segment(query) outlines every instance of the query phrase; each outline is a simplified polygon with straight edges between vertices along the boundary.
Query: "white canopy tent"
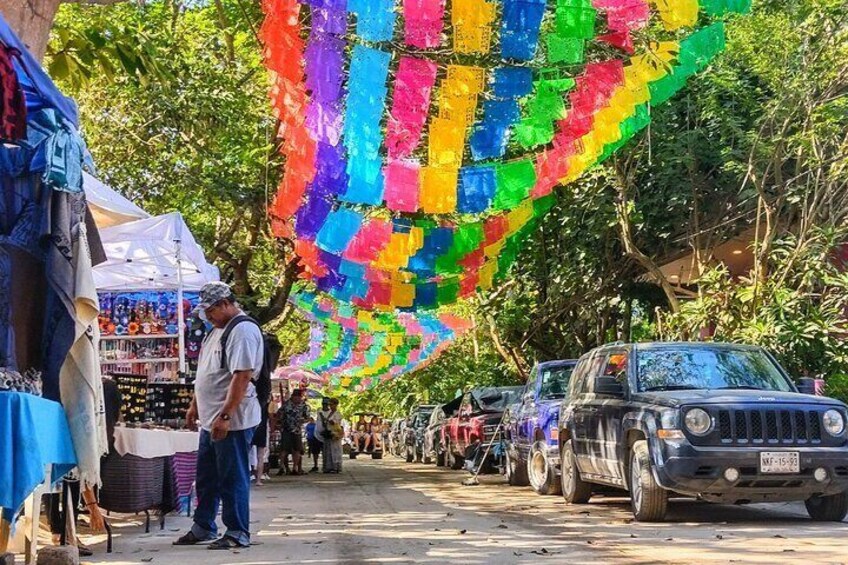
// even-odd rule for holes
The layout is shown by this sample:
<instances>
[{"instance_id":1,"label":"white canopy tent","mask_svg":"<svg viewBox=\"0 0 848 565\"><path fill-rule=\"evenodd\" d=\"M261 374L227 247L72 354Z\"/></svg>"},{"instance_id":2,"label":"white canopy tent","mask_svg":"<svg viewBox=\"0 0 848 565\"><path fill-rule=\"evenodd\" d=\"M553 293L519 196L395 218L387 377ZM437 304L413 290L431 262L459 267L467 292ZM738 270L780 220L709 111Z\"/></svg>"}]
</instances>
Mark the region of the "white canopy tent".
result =
<instances>
[{"instance_id":1,"label":"white canopy tent","mask_svg":"<svg viewBox=\"0 0 848 565\"><path fill-rule=\"evenodd\" d=\"M173 212L168 214L129 222L101 229L100 235L108 260L94 268L94 278L98 291L109 292L149 290L156 291L177 291L177 304L182 304L184 291L199 291L204 284L220 280L218 268L208 263L180 213ZM179 332L180 370L185 373L185 345L183 332ZM177 308L179 328L184 327L183 308Z\"/></svg>"},{"instance_id":2,"label":"white canopy tent","mask_svg":"<svg viewBox=\"0 0 848 565\"><path fill-rule=\"evenodd\" d=\"M95 280L98 290L107 291L155 290L178 290L198 291L206 283L220 280L218 269L206 261L203 251L197 243L180 213L174 212L139 220L101 229L100 234L108 261L94 268Z\"/></svg>"},{"instance_id":3,"label":"white canopy tent","mask_svg":"<svg viewBox=\"0 0 848 565\"><path fill-rule=\"evenodd\" d=\"M149 214L113 189L87 173L83 171L83 185L89 207L98 228L101 229L141 219L150 218Z\"/></svg>"}]
</instances>

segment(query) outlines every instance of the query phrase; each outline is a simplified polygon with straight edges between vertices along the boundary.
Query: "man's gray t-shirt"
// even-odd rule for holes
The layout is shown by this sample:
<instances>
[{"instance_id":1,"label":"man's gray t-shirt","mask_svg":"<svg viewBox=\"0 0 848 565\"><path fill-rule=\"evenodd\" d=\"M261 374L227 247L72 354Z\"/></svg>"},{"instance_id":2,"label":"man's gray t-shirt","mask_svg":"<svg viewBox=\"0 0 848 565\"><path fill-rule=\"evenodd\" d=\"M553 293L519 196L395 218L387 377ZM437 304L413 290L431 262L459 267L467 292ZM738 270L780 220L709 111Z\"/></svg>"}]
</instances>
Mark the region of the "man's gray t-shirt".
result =
<instances>
[{"instance_id":1,"label":"man's gray t-shirt","mask_svg":"<svg viewBox=\"0 0 848 565\"><path fill-rule=\"evenodd\" d=\"M197 376L195 384L195 393L200 425L205 430L210 431L214 422L224 405L232 378L232 372L252 370L254 379L260 374L264 357L264 346L261 332L257 325L251 322L243 322L234 327L227 340L227 364L229 368L221 368L221 339L224 333L223 329L214 328L203 342L199 356ZM230 430L237 431L255 427L261 422L261 410L254 384L249 382L244 399L238 409L231 415Z\"/></svg>"}]
</instances>

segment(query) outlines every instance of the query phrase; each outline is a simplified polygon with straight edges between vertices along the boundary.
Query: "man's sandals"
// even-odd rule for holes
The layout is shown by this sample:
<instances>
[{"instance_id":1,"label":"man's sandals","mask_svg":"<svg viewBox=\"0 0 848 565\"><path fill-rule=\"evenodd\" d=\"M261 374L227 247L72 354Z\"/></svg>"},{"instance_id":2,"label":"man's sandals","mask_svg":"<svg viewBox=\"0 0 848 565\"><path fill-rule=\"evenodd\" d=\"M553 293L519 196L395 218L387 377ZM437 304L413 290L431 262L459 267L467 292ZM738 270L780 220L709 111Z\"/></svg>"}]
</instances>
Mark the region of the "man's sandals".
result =
<instances>
[{"instance_id":1,"label":"man's sandals","mask_svg":"<svg viewBox=\"0 0 848 565\"><path fill-rule=\"evenodd\" d=\"M203 539L199 538L191 531L180 537L180 538L173 542L173 545L178 546L188 546L202 544L207 543L214 540L210 539Z\"/></svg>"},{"instance_id":2,"label":"man's sandals","mask_svg":"<svg viewBox=\"0 0 848 565\"><path fill-rule=\"evenodd\" d=\"M242 544L237 540L230 536L224 536L214 540L197 538L194 533L190 531L174 542L173 545L180 546L190 546L208 543L208 549L217 550L226 550L244 548L249 547L249 545Z\"/></svg>"},{"instance_id":3,"label":"man's sandals","mask_svg":"<svg viewBox=\"0 0 848 565\"><path fill-rule=\"evenodd\" d=\"M208 544L208 549L213 550L229 550L249 547L249 544L243 544L234 538L226 535Z\"/></svg>"}]
</instances>

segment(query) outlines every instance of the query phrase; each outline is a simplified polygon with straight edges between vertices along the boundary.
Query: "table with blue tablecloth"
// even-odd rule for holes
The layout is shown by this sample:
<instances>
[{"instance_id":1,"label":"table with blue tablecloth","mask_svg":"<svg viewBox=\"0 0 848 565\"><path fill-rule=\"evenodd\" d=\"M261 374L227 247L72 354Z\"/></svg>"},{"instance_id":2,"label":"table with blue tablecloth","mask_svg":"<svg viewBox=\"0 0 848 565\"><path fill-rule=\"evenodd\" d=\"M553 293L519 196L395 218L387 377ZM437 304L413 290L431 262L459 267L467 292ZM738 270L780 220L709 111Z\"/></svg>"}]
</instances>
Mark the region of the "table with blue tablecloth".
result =
<instances>
[{"instance_id":1,"label":"table with blue tablecloth","mask_svg":"<svg viewBox=\"0 0 848 565\"><path fill-rule=\"evenodd\" d=\"M68 472L76 466L76 458L64 410L60 404L33 395L5 391L0 393L0 504L8 534L8 525L20 510L25 501L46 478L51 484L59 481ZM0 539L0 554L5 549L4 544L8 540ZM46 471L50 470L51 477L46 477Z\"/></svg>"}]
</instances>

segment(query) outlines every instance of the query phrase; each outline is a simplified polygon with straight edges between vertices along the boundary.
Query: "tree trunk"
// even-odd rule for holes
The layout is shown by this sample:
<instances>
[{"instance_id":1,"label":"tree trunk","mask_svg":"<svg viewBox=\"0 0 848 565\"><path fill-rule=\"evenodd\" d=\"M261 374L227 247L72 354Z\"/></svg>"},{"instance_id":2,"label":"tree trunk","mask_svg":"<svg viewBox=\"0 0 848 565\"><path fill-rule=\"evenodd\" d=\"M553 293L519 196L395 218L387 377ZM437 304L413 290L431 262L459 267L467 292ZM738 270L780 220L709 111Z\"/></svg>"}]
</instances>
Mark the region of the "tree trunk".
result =
<instances>
[{"instance_id":1,"label":"tree trunk","mask_svg":"<svg viewBox=\"0 0 848 565\"><path fill-rule=\"evenodd\" d=\"M1 0L0 5L0 11L4 18L37 60L41 61L46 51L50 33L56 13L63 0Z\"/></svg>"},{"instance_id":2,"label":"tree trunk","mask_svg":"<svg viewBox=\"0 0 848 565\"><path fill-rule=\"evenodd\" d=\"M632 314L633 298L627 296L624 301L624 310L622 316L622 322L620 340L628 343L632 341L631 334L632 336Z\"/></svg>"},{"instance_id":3,"label":"tree trunk","mask_svg":"<svg viewBox=\"0 0 848 565\"><path fill-rule=\"evenodd\" d=\"M615 207L619 226L620 238L624 248L625 254L633 259L647 271L661 287L665 294L671 311L675 313L680 312L680 305L673 287L653 259L640 250L636 243L633 235L630 214L631 202L629 198L631 181L626 172L622 170L622 166L616 165L615 169L617 184L616 189L618 196Z\"/></svg>"},{"instance_id":4,"label":"tree trunk","mask_svg":"<svg viewBox=\"0 0 848 565\"><path fill-rule=\"evenodd\" d=\"M527 371L523 367L514 350L506 348L499 337L495 320L492 315L487 315L486 318L488 324L490 336L497 352L506 363L514 366L522 382L526 382L528 377Z\"/></svg>"}]
</instances>

